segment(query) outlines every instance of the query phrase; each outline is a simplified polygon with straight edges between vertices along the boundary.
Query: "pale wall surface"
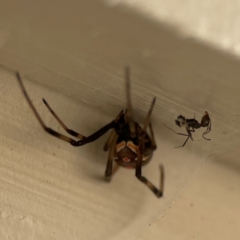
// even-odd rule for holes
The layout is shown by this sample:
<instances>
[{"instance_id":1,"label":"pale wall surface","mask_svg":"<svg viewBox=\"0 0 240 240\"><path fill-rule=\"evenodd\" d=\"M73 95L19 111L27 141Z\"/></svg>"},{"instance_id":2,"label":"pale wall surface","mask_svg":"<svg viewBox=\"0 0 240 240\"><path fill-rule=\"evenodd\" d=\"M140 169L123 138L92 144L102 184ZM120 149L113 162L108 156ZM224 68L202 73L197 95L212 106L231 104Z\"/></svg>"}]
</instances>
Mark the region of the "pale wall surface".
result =
<instances>
[{"instance_id":1,"label":"pale wall surface","mask_svg":"<svg viewBox=\"0 0 240 240\"><path fill-rule=\"evenodd\" d=\"M43 1L36 3L21 0L2 3L0 10L0 63L5 66L0 68L1 109L0 120L1 127L0 144L0 239L55 239L59 240L66 239L131 239L135 240L156 239L239 239L240 235L240 192L238 186L240 179L239 155L240 151L239 111L240 67L238 57L233 57L221 44L214 41L209 45L203 42L184 37L184 24L173 22L175 16L181 9L183 22L189 17L186 4L180 6L172 1L165 8L167 13L170 5L175 6L175 15L163 19L143 14L141 8L131 5L140 12L139 14L121 5L110 6L97 1ZM113 119L125 105L124 72L124 65L130 65L131 71L133 102L136 119L142 123L153 96L157 96L157 103L152 116L158 148L151 163L143 170L144 174L157 184L159 176L158 167L159 163L163 163L167 172L164 199L156 199L148 189L136 180L133 171L120 169L110 184L104 183L103 178L107 156L102 150L107 135L100 140L80 148L74 148L63 142L48 135L42 130L25 101L12 71L18 70L25 74L24 82L31 98L46 123L58 131L64 132L43 105L41 98L44 97L67 125L85 135L90 134ZM194 112L199 121L205 110L209 111L213 124L213 129L209 136L213 141L189 142L185 148L174 149L185 140L164 128L164 123L177 130L174 119L179 113L191 118ZM215 27L221 29L222 12L220 12ZM201 138L201 129L193 136L196 140ZM211 22L211 12L204 20ZM189 18L189 23L194 29L194 21ZM198 7L193 15L197 20ZM239 28L235 27L235 33L239 33ZM234 6L234 1L228 1Z\"/></svg>"},{"instance_id":2,"label":"pale wall surface","mask_svg":"<svg viewBox=\"0 0 240 240\"><path fill-rule=\"evenodd\" d=\"M171 25L177 27L178 31L182 32L185 37L190 36L196 39L201 40L215 47L218 47L234 54L240 54L240 33L239 29L240 23L240 0L211 0L209 1L205 0L201 1L195 0L186 0L182 1L174 0L153 0L149 1L141 0L106 0L106 2L112 6L126 5L140 12L145 16L154 20L164 22L164 24Z\"/></svg>"}]
</instances>

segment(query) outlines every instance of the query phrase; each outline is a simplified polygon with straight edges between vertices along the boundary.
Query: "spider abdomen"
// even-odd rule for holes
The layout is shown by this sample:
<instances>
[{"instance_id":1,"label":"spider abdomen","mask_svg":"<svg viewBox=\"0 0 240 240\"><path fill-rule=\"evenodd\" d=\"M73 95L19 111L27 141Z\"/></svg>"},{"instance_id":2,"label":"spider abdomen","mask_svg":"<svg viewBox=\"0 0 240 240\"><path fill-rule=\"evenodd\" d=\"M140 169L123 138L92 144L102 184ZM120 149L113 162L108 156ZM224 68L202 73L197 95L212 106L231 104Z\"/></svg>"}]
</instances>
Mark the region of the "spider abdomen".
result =
<instances>
[{"instance_id":1,"label":"spider abdomen","mask_svg":"<svg viewBox=\"0 0 240 240\"><path fill-rule=\"evenodd\" d=\"M124 140L116 144L116 151L115 160L119 166L130 168L134 168L136 167L138 151L139 151L139 147L130 140ZM146 160L149 160L150 156L146 155L148 156L143 155L142 160L142 165L145 165L148 161Z\"/></svg>"}]
</instances>

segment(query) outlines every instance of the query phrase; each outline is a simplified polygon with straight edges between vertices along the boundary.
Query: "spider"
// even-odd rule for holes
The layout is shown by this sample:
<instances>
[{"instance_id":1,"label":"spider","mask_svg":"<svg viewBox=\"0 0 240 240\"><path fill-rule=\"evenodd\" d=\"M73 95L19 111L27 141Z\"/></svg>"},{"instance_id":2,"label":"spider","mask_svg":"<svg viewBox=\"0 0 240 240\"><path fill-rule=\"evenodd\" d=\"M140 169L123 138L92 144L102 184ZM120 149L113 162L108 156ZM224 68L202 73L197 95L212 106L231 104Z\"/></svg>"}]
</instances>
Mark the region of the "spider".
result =
<instances>
[{"instance_id":1,"label":"spider","mask_svg":"<svg viewBox=\"0 0 240 240\"><path fill-rule=\"evenodd\" d=\"M157 98L153 98L150 108L146 117L143 128L133 119L130 92L130 71L127 66L125 70L126 77L127 109L120 112L115 119L91 135L87 137L68 128L52 109L45 99L42 100L46 106L58 122L65 130L66 132L80 140L77 141L58 132L46 126L44 122L38 113L27 93L25 88L22 82L20 74L17 71L16 76L17 78L23 93L30 107L44 130L48 133L71 144L71 145L76 147L85 145L98 139L109 130L112 129L112 130L108 139L104 146L103 151L109 151L109 153L105 173L105 180L109 182L119 166L127 168L131 168L135 169L135 176L144 184L159 198L163 196L164 184L164 169L163 165L159 165L160 171L160 187L158 188L150 182L147 178L142 175L142 167L150 162L154 152L157 148L150 118L156 99ZM116 164L113 170L113 160L115 160ZM150 135L146 132L149 127Z\"/></svg>"},{"instance_id":2,"label":"spider","mask_svg":"<svg viewBox=\"0 0 240 240\"><path fill-rule=\"evenodd\" d=\"M187 136L187 138L183 144L183 145L174 148L184 147L187 142L189 139L189 138L193 141L194 141L192 137L192 132L195 132L195 129L198 129L202 127L207 127L206 131L202 134L202 137L206 140L212 140L205 137L205 135L209 133L211 130L211 120L207 111L205 111L205 113L201 120L201 123L199 123L195 118L195 114L193 119L188 119L181 115L179 115L175 121L176 125L177 125L180 127L185 127L186 130L188 134L184 134L175 132L174 130L165 125L167 128L176 133L180 135Z\"/></svg>"}]
</instances>

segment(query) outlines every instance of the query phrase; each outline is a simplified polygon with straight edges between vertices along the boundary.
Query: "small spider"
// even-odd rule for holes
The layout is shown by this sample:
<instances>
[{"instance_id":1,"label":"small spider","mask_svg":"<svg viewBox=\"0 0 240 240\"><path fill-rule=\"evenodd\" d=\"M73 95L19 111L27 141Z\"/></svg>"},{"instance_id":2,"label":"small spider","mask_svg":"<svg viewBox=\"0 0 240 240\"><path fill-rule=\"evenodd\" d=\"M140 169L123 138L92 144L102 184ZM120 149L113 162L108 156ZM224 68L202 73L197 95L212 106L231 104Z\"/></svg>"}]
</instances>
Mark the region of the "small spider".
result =
<instances>
[{"instance_id":1,"label":"small spider","mask_svg":"<svg viewBox=\"0 0 240 240\"><path fill-rule=\"evenodd\" d=\"M175 148L184 147L187 142L189 139L189 138L193 141L194 141L192 137L192 132L195 132L195 129L198 129L202 127L207 127L207 129L202 135L202 137L206 140L212 140L205 137L205 135L209 133L211 130L211 120L207 111L205 111L205 113L202 119L200 124L195 118L195 116L194 114L194 119L188 119L181 115L179 115L175 121L176 125L177 125L180 127L184 127L186 130L188 134L184 134L175 132L174 130L165 125L167 128L176 133L180 135L187 136L187 138L183 144L183 145L177 147Z\"/></svg>"},{"instance_id":2,"label":"small spider","mask_svg":"<svg viewBox=\"0 0 240 240\"><path fill-rule=\"evenodd\" d=\"M82 146L98 139L109 130L113 129L107 141L104 146L104 151L109 151L109 154L105 174L105 180L110 181L112 176L119 166L127 168L131 168L135 169L135 176L143 183L159 198L163 196L164 184L164 169L162 165L160 165L160 187L158 188L153 185L147 178L142 175L142 166L143 166L149 163L152 157L153 153L157 148L151 123L150 118L155 102L156 98L154 98L146 118L143 128L133 119L130 94L130 87L129 68L126 68L126 75L127 109L124 111L120 111L115 120L112 121L91 135L86 137L68 128L52 109L45 99L42 100L46 106L62 127L71 135L79 139L78 141L68 137L46 126L33 104L28 95L22 82L20 74L16 73L17 78L23 93L28 103L42 127L48 133L71 144L73 147ZM113 170L113 160L116 160L116 165ZM146 132L149 127L150 135Z\"/></svg>"}]
</instances>

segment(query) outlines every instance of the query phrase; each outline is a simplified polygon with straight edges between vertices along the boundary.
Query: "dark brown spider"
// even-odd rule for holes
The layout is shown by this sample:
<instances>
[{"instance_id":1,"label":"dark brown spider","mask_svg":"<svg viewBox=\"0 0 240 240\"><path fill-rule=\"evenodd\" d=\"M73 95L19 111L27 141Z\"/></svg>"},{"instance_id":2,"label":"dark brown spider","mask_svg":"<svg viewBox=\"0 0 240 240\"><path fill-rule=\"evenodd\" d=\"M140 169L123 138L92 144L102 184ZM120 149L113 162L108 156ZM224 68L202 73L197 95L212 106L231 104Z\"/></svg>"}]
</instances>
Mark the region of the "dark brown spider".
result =
<instances>
[{"instance_id":1,"label":"dark brown spider","mask_svg":"<svg viewBox=\"0 0 240 240\"><path fill-rule=\"evenodd\" d=\"M119 166L130 168L135 168L135 176L143 183L159 198L163 196L164 180L164 169L162 165L160 165L160 186L158 190L146 177L142 176L142 166L143 166L149 163L152 157L153 153L157 148L151 123L150 118L155 102L156 98L153 99L150 109L145 120L143 129L134 119L133 120L130 93L130 89L129 68L126 68L126 81L127 103L127 109L124 111L122 110L115 119L91 135L86 137L68 128L61 120L48 104L44 98L43 101L46 106L63 128L71 135L79 139L78 141L61 134L46 126L42 119L38 113L28 95L22 82L20 74L16 73L17 78L26 99L28 103L42 127L48 133L69 143L74 146L82 146L98 139L109 130L113 129L104 147L104 151L109 151L108 159L105 174L105 180L110 181L113 174ZM113 158L116 162L116 166L113 171ZM147 127L150 131L150 137L147 132Z\"/></svg>"},{"instance_id":2,"label":"dark brown spider","mask_svg":"<svg viewBox=\"0 0 240 240\"><path fill-rule=\"evenodd\" d=\"M202 137L206 140L212 140L205 137L205 135L209 133L211 130L211 120L207 111L205 111L205 113L202 119L200 124L195 118L195 114L194 117L194 119L188 119L181 115L179 115L175 121L176 125L177 125L180 127L184 127L186 130L188 134L184 134L175 132L174 130L165 125L168 128L172 131L180 135L187 136L187 138L183 144L183 145L177 147L175 148L184 147L187 142L189 139L189 138L193 141L194 141L192 137L192 132L195 132L195 129L198 129L202 127L207 127L207 129L202 135Z\"/></svg>"}]
</instances>

